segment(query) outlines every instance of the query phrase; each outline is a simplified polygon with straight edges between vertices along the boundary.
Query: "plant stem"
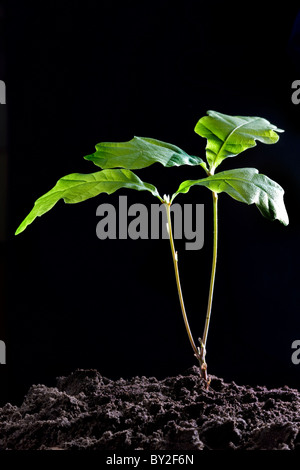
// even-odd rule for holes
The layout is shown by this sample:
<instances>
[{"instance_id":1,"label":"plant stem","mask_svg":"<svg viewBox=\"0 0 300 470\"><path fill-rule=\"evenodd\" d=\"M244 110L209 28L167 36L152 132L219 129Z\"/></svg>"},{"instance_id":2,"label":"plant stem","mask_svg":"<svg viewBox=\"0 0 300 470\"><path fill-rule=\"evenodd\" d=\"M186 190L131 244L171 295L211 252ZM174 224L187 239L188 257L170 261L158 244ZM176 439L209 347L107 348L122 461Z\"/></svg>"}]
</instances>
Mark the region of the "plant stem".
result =
<instances>
[{"instance_id":1,"label":"plant stem","mask_svg":"<svg viewBox=\"0 0 300 470\"><path fill-rule=\"evenodd\" d=\"M202 344L201 346L203 347L205 352L210 319L211 314L213 294L214 288L216 268L217 258L218 229L218 194L212 191L213 201L213 225L214 229L213 240L213 254L211 276L209 294L207 310L203 336L201 340Z\"/></svg>"},{"instance_id":2,"label":"plant stem","mask_svg":"<svg viewBox=\"0 0 300 470\"><path fill-rule=\"evenodd\" d=\"M190 343L194 352L195 356L200 360L199 351L195 344L190 328L184 304L181 286L179 274L178 263L178 257L177 253L175 249L174 241L172 231L172 227L170 211L171 204L166 202L164 204L166 208L167 216L168 229L171 249L174 267L177 287L179 298L182 313L184 322Z\"/></svg>"}]
</instances>

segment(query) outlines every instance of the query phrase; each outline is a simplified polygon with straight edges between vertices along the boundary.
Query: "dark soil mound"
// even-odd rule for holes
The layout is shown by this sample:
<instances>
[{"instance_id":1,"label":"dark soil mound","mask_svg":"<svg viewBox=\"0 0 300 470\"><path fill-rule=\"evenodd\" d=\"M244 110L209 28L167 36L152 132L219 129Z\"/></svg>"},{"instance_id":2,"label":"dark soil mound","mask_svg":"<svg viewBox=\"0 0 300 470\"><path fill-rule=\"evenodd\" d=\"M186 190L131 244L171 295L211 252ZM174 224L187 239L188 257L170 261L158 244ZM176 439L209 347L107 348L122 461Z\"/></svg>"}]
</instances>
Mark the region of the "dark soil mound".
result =
<instances>
[{"instance_id":1,"label":"dark soil mound","mask_svg":"<svg viewBox=\"0 0 300 470\"><path fill-rule=\"evenodd\" d=\"M57 387L52 388L41 385L32 385L20 408L7 403L0 411L0 449L27 450L67 449L74 450L117 450L121 451L144 450L173 450L192 451L205 449L300 450L300 392L286 387L279 389L268 389L262 386L239 386L234 383L226 383L220 378L212 377L210 389L206 388L199 376L199 370L194 366L183 375L159 380L155 378L137 377L127 380L121 379L114 381L102 376L95 370L78 370L67 377L62 377L57 380Z\"/></svg>"}]
</instances>

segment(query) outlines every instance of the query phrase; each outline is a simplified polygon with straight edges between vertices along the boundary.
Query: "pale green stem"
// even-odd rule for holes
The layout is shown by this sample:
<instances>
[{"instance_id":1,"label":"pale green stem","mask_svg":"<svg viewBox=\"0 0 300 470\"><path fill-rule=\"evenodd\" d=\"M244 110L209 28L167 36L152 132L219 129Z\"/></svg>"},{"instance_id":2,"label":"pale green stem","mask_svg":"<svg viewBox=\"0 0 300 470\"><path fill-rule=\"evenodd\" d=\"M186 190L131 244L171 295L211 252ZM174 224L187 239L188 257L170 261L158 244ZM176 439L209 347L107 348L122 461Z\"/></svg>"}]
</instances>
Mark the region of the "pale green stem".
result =
<instances>
[{"instance_id":1,"label":"pale green stem","mask_svg":"<svg viewBox=\"0 0 300 470\"><path fill-rule=\"evenodd\" d=\"M216 268L217 260L217 255L218 233L218 194L212 191L213 201L213 224L214 228L213 243L213 254L211 276L209 294L207 310L203 336L201 339L204 350L205 351L210 320L211 314L213 295L215 279Z\"/></svg>"},{"instance_id":2,"label":"pale green stem","mask_svg":"<svg viewBox=\"0 0 300 470\"><path fill-rule=\"evenodd\" d=\"M177 287L179 298L182 314L189 340L195 355L199 359L199 351L195 344L191 331L188 320L184 304L181 286L178 267L178 257L177 253L175 249L174 241L172 231L172 226L170 212L170 208L171 204L165 202L165 204L167 215L168 230L173 261L175 273Z\"/></svg>"}]
</instances>

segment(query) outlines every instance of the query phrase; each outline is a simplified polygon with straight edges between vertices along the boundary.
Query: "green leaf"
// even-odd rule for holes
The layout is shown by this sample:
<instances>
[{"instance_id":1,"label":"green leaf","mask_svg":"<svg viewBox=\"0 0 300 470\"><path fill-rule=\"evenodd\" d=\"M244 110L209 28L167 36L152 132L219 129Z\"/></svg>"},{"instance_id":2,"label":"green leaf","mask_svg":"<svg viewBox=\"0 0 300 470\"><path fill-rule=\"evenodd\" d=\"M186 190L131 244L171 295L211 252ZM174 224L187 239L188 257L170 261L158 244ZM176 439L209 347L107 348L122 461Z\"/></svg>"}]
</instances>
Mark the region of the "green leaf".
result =
<instances>
[{"instance_id":1,"label":"green leaf","mask_svg":"<svg viewBox=\"0 0 300 470\"><path fill-rule=\"evenodd\" d=\"M188 192L191 187L197 185L204 186L217 193L225 192L233 198L247 204L255 204L262 214L267 218L271 220L277 219L285 225L288 225L289 221L283 198L284 194L283 188L278 184L263 174L259 174L258 170L254 168L242 168L221 172L203 179L197 180L188 180L183 182L176 193L172 196L172 202L177 194Z\"/></svg>"},{"instance_id":2,"label":"green leaf","mask_svg":"<svg viewBox=\"0 0 300 470\"><path fill-rule=\"evenodd\" d=\"M201 136L207 138L206 157L211 169L215 169L225 158L236 156L247 149L255 146L257 140L266 144L272 144L277 142L279 138L276 132L284 132L265 119L257 117L233 116L226 115L215 111L208 111L206 116L200 119L195 127L195 132Z\"/></svg>"},{"instance_id":3,"label":"green leaf","mask_svg":"<svg viewBox=\"0 0 300 470\"><path fill-rule=\"evenodd\" d=\"M91 161L96 165L104 169L111 168L142 169L149 166L157 162L167 167L186 165L198 165L205 164L201 158L189 155L178 147L174 145L150 138L135 137L131 140L126 142L107 142L96 144L96 152L90 155L83 157L87 160Z\"/></svg>"},{"instance_id":4,"label":"green leaf","mask_svg":"<svg viewBox=\"0 0 300 470\"><path fill-rule=\"evenodd\" d=\"M20 225L15 234L17 235L26 229L26 227L34 221L36 217L41 216L50 210L60 199L69 204L78 203L103 193L111 194L119 189L124 188L134 189L140 191L146 190L151 192L155 196L162 200L155 186L144 182L131 171L122 169L105 170L89 174L82 174L76 173L67 175L60 179L52 189L38 199L36 201L32 210Z\"/></svg>"}]
</instances>

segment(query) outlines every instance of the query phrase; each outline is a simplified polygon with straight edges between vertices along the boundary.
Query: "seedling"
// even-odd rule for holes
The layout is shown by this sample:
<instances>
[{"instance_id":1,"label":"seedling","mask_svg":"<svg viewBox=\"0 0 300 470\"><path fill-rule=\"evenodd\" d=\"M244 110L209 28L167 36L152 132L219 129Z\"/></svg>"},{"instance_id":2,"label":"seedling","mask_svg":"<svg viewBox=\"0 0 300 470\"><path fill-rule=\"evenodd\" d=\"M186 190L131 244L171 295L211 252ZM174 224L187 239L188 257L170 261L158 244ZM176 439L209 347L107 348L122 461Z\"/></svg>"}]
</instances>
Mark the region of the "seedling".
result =
<instances>
[{"instance_id":1,"label":"seedling","mask_svg":"<svg viewBox=\"0 0 300 470\"><path fill-rule=\"evenodd\" d=\"M202 378L209 384L206 360L206 346L212 307L217 258L218 232L218 195L224 191L235 200L248 204L255 204L264 217L270 220L279 220L283 225L288 225L289 221L283 198L284 190L275 182L254 168L241 168L215 173L217 169L224 159L236 156L247 149L255 146L257 141L267 144L272 144L277 142L282 131L265 119L257 117L231 116L208 110L207 116L202 117L195 126L195 131L198 135L207 139L206 152L206 162L197 156L192 156L174 145L150 138L135 137L128 142L114 143L97 143L95 153L84 157L102 169L92 174L74 173L61 178L52 189L37 200L32 210L17 229L16 234L19 234L38 217L46 213L61 199L70 204L80 202L104 193L111 194L123 187L140 191L148 191L165 206L167 215L167 225L181 310L189 340L195 356L199 362ZM178 268L178 255L175 249L170 212L171 205L177 195L187 193L193 186L203 186L211 190L213 203L213 251L209 295L203 334L197 346L193 338L184 304ZM155 163L159 163L166 167L186 165L201 167L207 176L201 179L183 181L174 195L161 197L156 187L143 181L132 171L148 167Z\"/></svg>"}]
</instances>

